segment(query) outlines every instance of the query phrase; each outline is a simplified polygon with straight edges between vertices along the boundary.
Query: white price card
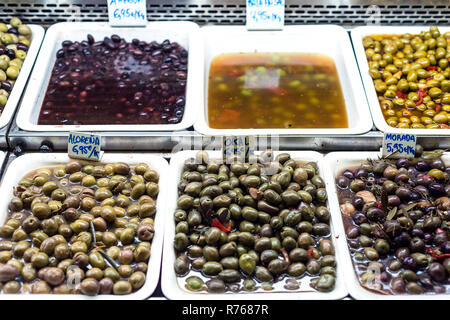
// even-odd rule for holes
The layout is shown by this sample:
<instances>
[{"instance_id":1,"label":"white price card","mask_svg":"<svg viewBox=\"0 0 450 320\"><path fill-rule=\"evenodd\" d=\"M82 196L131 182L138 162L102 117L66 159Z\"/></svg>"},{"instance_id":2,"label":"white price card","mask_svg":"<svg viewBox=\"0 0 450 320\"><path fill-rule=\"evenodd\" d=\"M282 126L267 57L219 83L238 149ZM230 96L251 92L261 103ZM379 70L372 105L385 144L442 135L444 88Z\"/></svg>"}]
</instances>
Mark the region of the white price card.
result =
<instances>
[{"instance_id":1,"label":"white price card","mask_svg":"<svg viewBox=\"0 0 450 320\"><path fill-rule=\"evenodd\" d=\"M254 148L254 136L223 136L222 151L223 160L228 164L236 161L243 162L249 162L249 157L253 154Z\"/></svg>"},{"instance_id":2,"label":"white price card","mask_svg":"<svg viewBox=\"0 0 450 320\"><path fill-rule=\"evenodd\" d=\"M74 132L70 132L68 139L68 154L70 158L74 158L95 161L99 161L101 157L101 136L93 134L87 133Z\"/></svg>"},{"instance_id":3,"label":"white price card","mask_svg":"<svg viewBox=\"0 0 450 320\"><path fill-rule=\"evenodd\" d=\"M282 30L284 26L285 0L246 0L246 26L248 30Z\"/></svg>"},{"instance_id":4,"label":"white price card","mask_svg":"<svg viewBox=\"0 0 450 320\"><path fill-rule=\"evenodd\" d=\"M388 133L384 133L382 149L382 156L384 157L388 156L391 158L414 158L415 152L416 140L416 136L413 134L404 134Z\"/></svg>"},{"instance_id":5,"label":"white price card","mask_svg":"<svg viewBox=\"0 0 450 320\"><path fill-rule=\"evenodd\" d=\"M106 0L108 5L109 24L113 26L143 26L147 24L147 11L146 0Z\"/></svg>"}]
</instances>

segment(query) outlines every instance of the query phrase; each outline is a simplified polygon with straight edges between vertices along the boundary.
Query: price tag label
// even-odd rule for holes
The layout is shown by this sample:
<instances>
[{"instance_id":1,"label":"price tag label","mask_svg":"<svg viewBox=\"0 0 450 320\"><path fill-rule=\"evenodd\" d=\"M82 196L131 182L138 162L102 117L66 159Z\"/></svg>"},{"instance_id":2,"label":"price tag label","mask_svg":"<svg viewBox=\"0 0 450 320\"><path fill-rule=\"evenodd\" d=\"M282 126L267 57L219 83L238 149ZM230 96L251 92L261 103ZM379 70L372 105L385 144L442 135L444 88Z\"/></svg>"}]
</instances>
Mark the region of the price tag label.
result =
<instances>
[{"instance_id":1,"label":"price tag label","mask_svg":"<svg viewBox=\"0 0 450 320\"><path fill-rule=\"evenodd\" d=\"M284 26L285 0L246 0L246 26L248 30L282 30Z\"/></svg>"},{"instance_id":2,"label":"price tag label","mask_svg":"<svg viewBox=\"0 0 450 320\"><path fill-rule=\"evenodd\" d=\"M383 157L388 156L391 158L414 158L415 152L416 140L416 136L413 134L405 134L385 133L383 138L382 155Z\"/></svg>"},{"instance_id":3,"label":"price tag label","mask_svg":"<svg viewBox=\"0 0 450 320\"><path fill-rule=\"evenodd\" d=\"M69 157L73 158L89 160L94 161L99 161L101 157L101 136L93 134L85 133L74 132L70 132L68 140L68 153Z\"/></svg>"},{"instance_id":4,"label":"price tag label","mask_svg":"<svg viewBox=\"0 0 450 320\"><path fill-rule=\"evenodd\" d=\"M223 160L228 164L236 161L241 162L249 162L249 157L253 154L254 148L254 136L223 136L222 151Z\"/></svg>"},{"instance_id":5,"label":"price tag label","mask_svg":"<svg viewBox=\"0 0 450 320\"><path fill-rule=\"evenodd\" d=\"M107 0L108 6L109 24L113 26L143 26L147 24L147 11L146 0Z\"/></svg>"}]
</instances>

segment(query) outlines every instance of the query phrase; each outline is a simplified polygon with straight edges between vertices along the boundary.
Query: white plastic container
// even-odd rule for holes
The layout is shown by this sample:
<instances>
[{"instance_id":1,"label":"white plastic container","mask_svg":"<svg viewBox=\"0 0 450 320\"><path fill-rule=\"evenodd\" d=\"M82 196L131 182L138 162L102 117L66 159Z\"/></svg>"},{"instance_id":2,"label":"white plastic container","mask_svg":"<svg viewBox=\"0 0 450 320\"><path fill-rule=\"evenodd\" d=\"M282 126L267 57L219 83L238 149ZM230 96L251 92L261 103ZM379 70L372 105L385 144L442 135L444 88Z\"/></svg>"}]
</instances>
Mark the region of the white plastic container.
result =
<instances>
[{"instance_id":1,"label":"white plastic container","mask_svg":"<svg viewBox=\"0 0 450 320\"><path fill-rule=\"evenodd\" d=\"M127 27L110 27L108 23L80 22L75 23L69 22L53 24L47 31L40 54L30 80L27 92L21 104L17 117L17 123L20 129L27 131L94 131L98 132L105 131L169 131L186 129L192 125L195 119L195 106L200 102L200 98L194 93L195 88L202 80L199 70L202 62L202 52L198 32L199 26L192 22L149 22L146 27L131 28ZM38 119L56 57L56 53L60 48L63 40L80 41L85 40L89 33L97 40L117 34L129 42L134 38L145 41L156 41L161 42L168 38L171 42L177 42L189 52L188 59L188 68L185 111L181 122L177 124L158 124L96 125L37 125Z\"/></svg>"},{"instance_id":2,"label":"white plastic container","mask_svg":"<svg viewBox=\"0 0 450 320\"><path fill-rule=\"evenodd\" d=\"M396 295L385 295L376 293L363 288L360 284L352 262L352 260L348 246L343 222L340 210L335 184L335 180L338 174L346 168L358 166L369 159L376 159L380 157L380 152L335 152L327 154L324 158L325 170L324 177L329 192L328 200L334 225L337 233L341 235L337 241L339 251L342 255L340 260L344 271L345 282L347 286L350 295L355 299L372 300L377 300L381 299L390 300L425 300L450 299L450 294L430 294L414 295L410 294ZM446 153L442 158L448 165L450 162L450 153Z\"/></svg>"},{"instance_id":3,"label":"white plastic container","mask_svg":"<svg viewBox=\"0 0 450 320\"><path fill-rule=\"evenodd\" d=\"M6 104L0 117L0 128L5 127L10 121L19 102L32 69L41 45L45 32L43 26L30 24L29 26L32 32L32 40L30 46L23 64L18 77L8 98L7 104Z\"/></svg>"},{"instance_id":4,"label":"white plastic container","mask_svg":"<svg viewBox=\"0 0 450 320\"><path fill-rule=\"evenodd\" d=\"M203 67L204 87L196 87L197 95L204 97L197 107L198 113L198 118L194 126L197 131L206 135L237 135L278 134L311 136L324 135L353 135L367 133L372 127L372 121L357 67L349 37L344 28L332 25L319 25L315 26L299 25L297 26L285 26L282 31L249 31L243 26L207 26L200 29L201 34L204 44L204 63ZM218 55L225 53L256 52L281 52L314 53L326 55L334 60L340 81L345 101L349 128L267 129L215 129L209 127L207 111L208 101L208 79L211 60Z\"/></svg>"},{"instance_id":5,"label":"white plastic container","mask_svg":"<svg viewBox=\"0 0 450 320\"><path fill-rule=\"evenodd\" d=\"M71 300L75 299L82 300L142 300L147 298L152 295L157 285L159 279L162 251L164 223L164 215L166 211L168 171L168 162L163 158L158 156L147 154L131 154L109 153L103 155L102 163L125 162L131 165L135 165L139 163L147 163L150 167L158 172L160 177L159 182L159 193L156 204L157 210L155 217L155 234L152 240L151 255L149 260L145 283L142 288L133 293L126 295L98 295L93 297L81 295L51 294L0 294L0 300L5 299L38 300ZM3 196L0 200L0 223L3 224L6 219L8 212L8 204L13 195L13 189L22 178L31 171L39 168L63 165L69 161L67 154L59 153L48 154L42 153L25 154L15 159L9 164L0 187L0 192Z\"/></svg>"},{"instance_id":6,"label":"white plastic container","mask_svg":"<svg viewBox=\"0 0 450 320\"><path fill-rule=\"evenodd\" d=\"M176 209L176 204L178 197L177 188L180 178L185 160L196 155L197 151L182 151L172 156L170 163L170 182L168 198L168 204L166 212L164 251L162 269L161 287L164 294L168 299L201 300L265 300L327 300L340 299L346 296L347 292L344 281L343 274L343 268L340 261L340 252L338 246L335 244L336 253L337 275L335 287L333 291L327 293L317 292L275 292L239 293L232 293L212 294L191 292L184 288L180 287L174 270L175 254L173 246L173 241L175 234L175 225L173 214ZM322 155L313 151L293 151L289 153L293 159L307 161L313 161L318 163L320 175L323 171ZM330 223L333 243L341 236L335 230L332 222ZM220 159L222 153L218 151L208 152L211 159ZM305 290L305 284L302 283L301 289ZM275 156L282 152L274 152Z\"/></svg>"},{"instance_id":7,"label":"white plastic container","mask_svg":"<svg viewBox=\"0 0 450 320\"><path fill-rule=\"evenodd\" d=\"M369 74L369 67L362 41L365 36L376 34L377 35L384 34L388 35L409 33L412 34L418 34L422 31L429 31L429 26L362 26L352 29L351 33L351 37L354 49L365 90L370 109L373 117L374 123L378 130L383 132L402 133L408 133L423 136L450 135L450 130L446 129L406 129L396 128L389 126L384 118L373 82L373 80ZM440 33L444 33L450 31L450 27L439 26Z\"/></svg>"}]
</instances>

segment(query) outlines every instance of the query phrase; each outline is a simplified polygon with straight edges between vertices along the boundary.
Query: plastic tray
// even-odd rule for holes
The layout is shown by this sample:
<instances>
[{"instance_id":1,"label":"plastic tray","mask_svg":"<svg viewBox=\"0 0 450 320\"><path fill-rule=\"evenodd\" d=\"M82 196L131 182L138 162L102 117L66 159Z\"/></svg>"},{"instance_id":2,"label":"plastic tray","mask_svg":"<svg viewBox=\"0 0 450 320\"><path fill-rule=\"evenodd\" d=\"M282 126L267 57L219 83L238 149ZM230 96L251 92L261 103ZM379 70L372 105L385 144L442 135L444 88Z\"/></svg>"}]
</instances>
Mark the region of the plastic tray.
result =
<instances>
[{"instance_id":1,"label":"plastic tray","mask_svg":"<svg viewBox=\"0 0 450 320\"><path fill-rule=\"evenodd\" d=\"M344 272L345 281L350 295L356 299L371 300L375 299L394 300L425 300L450 299L450 294L430 294L414 295L410 294L398 295L385 295L372 292L362 287L360 284L355 271L348 246L337 195L337 191L335 185L335 178L339 172L346 168L359 165L368 159L376 159L381 156L379 152L335 152L327 154L324 158L325 166L325 173L324 173L327 190L330 190L328 199L335 228L338 234L343 235L337 239L340 254L342 254L341 261ZM450 153L446 153L442 158L448 165L450 162Z\"/></svg>"},{"instance_id":2,"label":"plastic tray","mask_svg":"<svg viewBox=\"0 0 450 320\"><path fill-rule=\"evenodd\" d=\"M7 103L4 108L2 113L0 117L0 128L5 127L10 121L19 102L32 69L41 45L45 32L43 26L30 24L28 25L32 32L32 40L28 52L21 69L18 77L9 96Z\"/></svg>"},{"instance_id":3,"label":"plastic tray","mask_svg":"<svg viewBox=\"0 0 450 320\"><path fill-rule=\"evenodd\" d=\"M193 89L201 82L201 75L199 69L202 59L202 53L198 32L199 26L192 22L175 22L149 22L146 27L137 28L111 27L108 23L80 22L75 23L69 22L58 23L51 26L47 31L45 39L28 87L27 93L23 100L17 116L17 123L20 129L27 131L144 131L168 131L185 129L191 126L195 119L194 107L200 102ZM146 41L151 41L155 40L160 42L166 39L177 42L189 51L185 111L181 122L177 124L167 124L153 125L149 124L131 125L37 125L39 114L54 64L56 51L60 49L62 40L80 41L85 40L88 34L92 34L95 39L102 39L113 34L117 34L129 41L135 38Z\"/></svg>"},{"instance_id":4,"label":"plastic tray","mask_svg":"<svg viewBox=\"0 0 450 320\"><path fill-rule=\"evenodd\" d=\"M152 295L155 289L159 279L162 251L164 223L163 215L165 214L166 204L166 199L168 164L164 158L158 156L146 154L133 154L109 153L103 155L102 163L110 163L120 161L133 165L143 162L148 164L152 168L158 172L160 176L159 183L159 194L157 200L157 210L155 218L155 234L152 242L150 259L148 265L145 284L137 291L128 295L98 295L93 297L81 295L69 294L0 294L0 300L5 299L38 300L90 300L94 299L99 300L140 300L145 299ZM3 196L0 200L0 223L3 224L8 214L8 205L11 198L13 189L24 175L33 170L44 167L51 167L67 163L70 159L67 154L59 153L49 154L35 153L21 156L11 162L6 170L2 184L0 187L0 192Z\"/></svg>"},{"instance_id":5,"label":"plastic tray","mask_svg":"<svg viewBox=\"0 0 450 320\"><path fill-rule=\"evenodd\" d=\"M363 37L374 34L403 34L405 33L418 34L422 31L429 31L429 26L362 26L354 28L351 32L351 36L359 68L363 82L367 98L375 125L381 132L404 133L409 133L424 136L450 135L450 130L446 129L404 129L391 127L386 122L382 113L377 94L371 77L368 72L369 68L362 41ZM450 27L439 26L439 30L443 33L450 31Z\"/></svg>"},{"instance_id":6,"label":"plastic tray","mask_svg":"<svg viewBox=\"0 0 450 320\"><path fill-rule=\"evenodd\" d=\"M286 134L310 136L325 135L356 135L368 132L373 126L371 117L358 71L349 36L343 27L332 25L325 25L303 26L285 26L282 31L247 31L244 26L207 26L200 29L204 44L204 55L203 76L205 80L204 88L197 87L196 91L198 95L204 97L197 106L199 115L194 127L199 132L208 135ZM208 84L209 71L211 60L216 56L223 53L244 52L285 52L316 53L328 56L334 60L337 70L344 96L349 124L349 128L285 129L214 129L209 127L207 118Z\"/></svg>"},{"instance_id":7,"label":"plastic tray","mask_svg":"<svg viewBox=\"0 0 450 320\"><path fill-rule=\"evenodd\" d=\"M337 267L336 269L337 273L336 284L334 290L328 293L314 292L270 292L248 293L228 293L218 294L194 293L182 288L178 285L173 266L175 261L175 254L173 246L173 241L175 234L175 226L173 215L178 197L177 189L184 162L188 158L195 157L197 151L182 151L172 156L170 163L170 179L168 207L166 211L165 234L162 277L161 282L162 290L165 296L170 299L199 300L245 300L249 299L254 300L309 300L313 299L320 300L327 300L340 299L346 296L347 292L344 281L342 265L340 261L340 254L338 246L335 244ZM289 153L293 159L317 162L321 175L323 172L322 154L312 151L293 151ZM332 239L334 244L339 236L331 221L331 227ZM221 153L217 151L208 152L211 159L220 159ZM274 152L275 156L282 152Z\"/></svg>"}]
</instances>

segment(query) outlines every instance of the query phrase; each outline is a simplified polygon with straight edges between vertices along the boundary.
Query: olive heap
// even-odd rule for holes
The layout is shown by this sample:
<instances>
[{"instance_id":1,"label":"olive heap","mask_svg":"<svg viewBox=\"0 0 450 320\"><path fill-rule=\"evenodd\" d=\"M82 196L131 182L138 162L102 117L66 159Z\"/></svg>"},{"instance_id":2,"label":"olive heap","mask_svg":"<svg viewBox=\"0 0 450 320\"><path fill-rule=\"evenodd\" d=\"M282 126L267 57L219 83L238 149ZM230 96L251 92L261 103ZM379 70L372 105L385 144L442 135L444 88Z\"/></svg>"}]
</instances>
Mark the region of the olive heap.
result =
<instances>
[{"instance_id":1,"label":"olive heap","mask_svg":"<svg viewBox=\"0 0 450 320\"><path fill-rule=\"evenodd\" d=\"M12 18L10 21L10 27L4 23L0 23L0 115L3 110L21 69L31 42L32 33L30 27L22 23L19 18Z\"/></svg>"},{"instance_id":2,"label":"olive heap","mask_svg":"<svg viewBox=\"0 0 450 320\"><path fill-rule=\"evenodd\" d=\"M422 153L418 151L413 161L403 158L396 160L380 159L362 163L360 167L346 169L335 179L348 243L356 273L362 286L372 291L384 294L416 294L449 293L450 257L450 243L449 239L450 229L450 188L449 181L450 167L446 166L440 157L443 152L435 151Z\"/></svg>"},{"instance_id":3,"label":"olive heap","mask_svg":"<svg viewBox=\"0 0 450 320\"><path fill-rule=\"evenodd\" d=\"M123 162L108 164L83 164L78 161L70 161L64 166L38 169L25 176L14 190L14 196L10 201L8 218L4 225L0 227L0 290L4 293L42 293L95 295L100 294L128 294L139 289L144 285L154 232L154 222L159 174L144 163L137 164L134 168Z\"/></svg>"},{"instance_id":4,"label":"olive heap","mask_svg":"<svg viewBox=\"0 0 450 320\"><path fill-rule=\"evenodd\" d=\"M426 129L433 129L437 128L448 129L450 124L450 31L442 35L436 26L431 26L428 31L424 31L417 35L407 33L402 35L371 35L363 38L363 44L369 67L369 73L373 80L374 86L377 93L384 117L389 126L400 128Z\"/></svg>"},{"instance_id":5,"label":"olive heap","mask_svg":"<svg viewBox=\"0 0 450 320\"><path fill-rule=\"evenodd\" d=\"M251 291L288 290L307 290L330 291L335 287L336 265L334 246L331 239L330 214L326 206L327 198L324 182L318 174L317 164L313 162L302 162L294 160L286 153L281 153L275 159L271 150L262 153L253 164L237 162L226 164L210 159L205 151L200 151L197 156L186 160L178 187L177 209L174 213L175 227L174 247L176 252L175 271L188 290L214 293ZM299 286L309 281L309 286Z\"/></svg>"},{"instance_id":6,"label":"olive heap","mask_svg":"<svg viewBox=\"0 0 450 320\"><path fill-rule=\"evenodd\" d=\"M64 40L61 48L56 53L56 59L37 123L42 125L137 124L175 124L182 121L186 100L186 92L188 61L188 51L178 43L167 39L161 42L153 41L147 42L135 38L130 43L116 34L97 41L89 33L86 40L80 41Z\"/></svg>"}]
</instances>

